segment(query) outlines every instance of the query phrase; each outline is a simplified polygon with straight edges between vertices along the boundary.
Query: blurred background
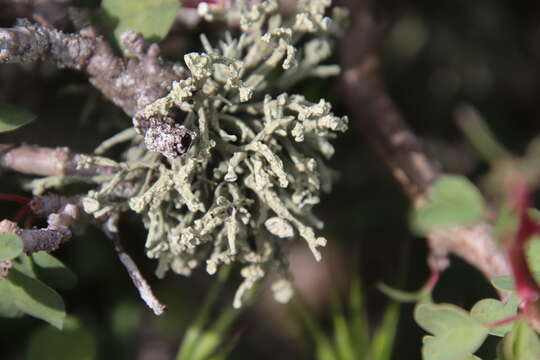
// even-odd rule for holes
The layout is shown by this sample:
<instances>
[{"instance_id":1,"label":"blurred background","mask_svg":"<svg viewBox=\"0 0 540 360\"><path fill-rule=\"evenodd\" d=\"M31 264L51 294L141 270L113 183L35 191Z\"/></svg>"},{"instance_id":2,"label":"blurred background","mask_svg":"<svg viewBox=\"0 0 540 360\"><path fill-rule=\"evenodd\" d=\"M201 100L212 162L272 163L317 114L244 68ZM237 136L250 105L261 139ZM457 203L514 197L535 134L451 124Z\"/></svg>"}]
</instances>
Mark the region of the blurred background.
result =
<instances>
[{"instance_id":1,"label":"blurred background","mask_svg":"<svg viewBox=\"0 0 540 360\"><path fill-rule=\"evenodd\" d=\"M404 304L390 316L391 301L375 287L380 281L398 288L413 290L420 288L428 277L425 242L411 234L408 225L409 203L381 161L371 150L351 118L351 129L335 141L336 153L330 165L341 174L332 193L325 195L316 211L326 224L322 234L330 240L319 265L300 240L291 249L290 260L297 287L304 301L287 306L274 302L264 287L248 308L242 311L220 335L217 349L226 350L230 359L316 359L322 331L334 345L334 336L339 334L339 314L349 321L360 296L364 312L362 326L368 326L372 345L378 329L384 328L386 340L381 342L387 350L379 359L419 359L422 333L412 319L412 305ZM380 49L382 74L390 95L431 155L444 171L464 174L477 183L488 170L456 127L454 111L464 101L476 107L501 142L520 155L540 130L540 3L535 1L468 0L381 0L376 2L376 18L384 35ZM149 360L174 359L181 343L215 280L201 269L191 278L168 276L165 281L156 281L152 274L156 264L146 259L143 253L145 230L135 217L125 216L121 223L122 241L152 283L158 296L169 308L164 316L157 318L141 302L110 243L100 231L89 228L55 253L79 276L76 288L62 292L74 331L59 337L41 321L28 317L0 320L0 359L5 360L44 358L44 338L50 346L64 347L65 359L126 359ZM41 64L28 66L0 65L0 95L10 103L26 107L39 115L37 121L13 133L0 135L0 142L24 142L46 146L67 146L77 152L91 152L99 142L130 125L130 119L98 93L81 74ZM443 275L434 292L435 301L453 303L468 309L479 299L496 294L478 272L458 259L452 257L452 266ZM221 34L219 25L201 23L188 31L177 24L162 45L164 56L179 60L185 52L199 49L198 33L205 32L215 39ZM334 103L336 114L347 115L337 80L309 80L290 92L302 92L314 102L323 97ZM208 319L210 324L231 308L232 293L240 281L234 269L212 307ZM28 195L20 191L19 179L4 171L0 179L1 192ZM7 27L15 23L7 2L0 1L0 26ZM17 204L1 202L0 218L12 218L19 208ZM494 343L487 342L478 354L484 358L494 358ZM355 301L349 299L355 281L362 282ZM99 1L79 1L79 5L91 8L99 5ZM66 348L72 345L86 351L72 356ZM395 338L392 322L388 316L395 318Z\"/></svg>"}]
</instances>

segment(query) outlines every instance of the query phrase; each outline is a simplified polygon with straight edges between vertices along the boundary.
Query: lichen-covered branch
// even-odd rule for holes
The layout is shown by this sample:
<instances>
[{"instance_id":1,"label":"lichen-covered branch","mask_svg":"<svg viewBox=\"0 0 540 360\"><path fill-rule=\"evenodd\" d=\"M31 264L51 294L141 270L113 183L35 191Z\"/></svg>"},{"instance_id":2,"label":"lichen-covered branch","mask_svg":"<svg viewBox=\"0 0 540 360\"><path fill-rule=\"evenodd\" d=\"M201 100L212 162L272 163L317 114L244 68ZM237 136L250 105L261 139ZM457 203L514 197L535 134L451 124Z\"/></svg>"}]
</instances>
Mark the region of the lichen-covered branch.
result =
<instances>
[{"instance_id":1,"label":"lichen-covered branch","mask_svg":"<svg viewBox=\"0 0 540 360\"><path fill-rule=\"evenodd\" d=\"M378 72L377 46L381 35L380 30L372 17L372 13L364 1L348 1L352 16L352 27L342 43L342 55L344 70L342 77L345 99L356 124L371 144L385 160L395 178L415 204L419 205L423 203L430 186L439 175L439 171L436 166L423 150L417 137L407 125L399 111L392 102L387 94ZM427 237L431 252L428 265L436 272L448 267L448 254L455 254L471 264L489 278L499 275L511 273L508 261L503 251L497 245L492 236L490 226L484 222L471 228L461 228L450 231L442 231L434 232Z\"/></svg>"},{"instance_id":2,"label":"lichen-covered branch","mask_svg":"<svg viewBox=\"0 0 540 360\"><path fill-rule=\"evenodd\" d=\"M88 74L90 82L97 88L109 99L122 108L127 114L131 115L141 108L167 93L173 81L182 77L183 73L182 67L163 60L159 55L159 47L154 44L150 45L146 44L140 35L133 32L126 32L122 39L122 43L125 48L133 57L125 58L117 56L103 38L97 34L96 30L89 25L76 34L69 34L25 20L19 20L15 27L0 29L0 63L27 63L45 60L53 63L60 68L69 68L82 71Z\"/></svg>"},{"instance_id":3,"label":"lichen-covered branch","mask_svg":"<svg viewBox=\"0 0 540 360\"><path fill-rule=\"evenodd\" d=\"M118 170L118 165L112 160L100 157L74 153L66 147L60 148L51 148L29 145L0 144L0 167L10 169L17 172L31 175L46 176L86 176L111 175Z\"/></svg>"},{"instance_id":4,"label":"lichen-covered branch","mask_svg":"<svg viewBox=\"0 0 540 360\"><path fill-rule=\"evenodd\" d=\"M36 194L71 183L90 182L93 188L81 197L79 206L84 212L104 221L130 210L140 214L148 231L146 246L148 256L159 260L157 275L162 276L169 270L188 276L196 266L204 266L211 275L221 266L234 262L241 263L243 281L235 295L234 306L239 307L250 288L271 269L278 269L283 284L290 280L284 250L295 236L305 241L317 261L322 258L321 248L327 240L316 233L324 224L311 212L323 192L330 191L335 175L326 162L335 153L331 141L348 127L348 118L335 115L329 102L323 99L313 102L301 95L285 93L287 89L310 76L323 77L337 74L338 66L322 64L331 57L336 37L342 35L346 13L340 8L328 9L330 2L323 0L299 0L295 14L283 18L278 0L269 0L232 9L223 14L239 21L242 36L235 38L226 33L224 40L213 47L205 36L200 37L205 51L184 55L185 69L161 61L157 45L147 45L137 33L125 32L121 39L125 50L134 57L127 59L117 57L91 27L72 36L23 21L11 29L1 29L0 34L4 34L3 59L17 62L47 57L57 64L85 71L94 85L133 117L134 130L141 136L133 136L133 132L122 133L98 147L100 154L113 144L126 141L128 147L120 162L111 164L97 156L87 157L89 176L83 177L78 173L84 164L79 157L50 151L48 163L37 149L21 149L17 156L30 162L22 162L8 155L17 149L7 148L3 151L6 167L36 173L30 163L41 157L40 174L54 177L34 180L26 186ZM79 51L59 52L53 47L65 41L66 50L88 49L81 57ZM113 166L106 176L93 172L96 165ZM130 261L124 261L136 285L141 283ZM165 163L159 153L169 158ZM35 159L28 156L34 150Z\"/></svg>"},{"instance_id":5,"label":"lichen-covered branch","mask_svg":"<svg viewBox=\"0 0 540 360\"><path fill-rule=\"evenodd\" d=\"M66 197L52 194L43 196L36 196L30 201L29 206L32 212L39 217L47 217L47 227L40 229L22 229L15 222L4 220L0 222L0 232L10 232L19 235L23 241L24 251L28 253L43 251L51 252L56 250L71 238L72 234L71 227L92 223L101 225L107 236L112 240L115 250L143 300L156 315L161 315L165 308L157 299L133 260L124 250L118 237L116 223L117 219L115 215L96 219L95 217L85 212L82 196ZM6 276L9 271L10 263L0 261L0 279Z\"/></svg>"}]
</instances>

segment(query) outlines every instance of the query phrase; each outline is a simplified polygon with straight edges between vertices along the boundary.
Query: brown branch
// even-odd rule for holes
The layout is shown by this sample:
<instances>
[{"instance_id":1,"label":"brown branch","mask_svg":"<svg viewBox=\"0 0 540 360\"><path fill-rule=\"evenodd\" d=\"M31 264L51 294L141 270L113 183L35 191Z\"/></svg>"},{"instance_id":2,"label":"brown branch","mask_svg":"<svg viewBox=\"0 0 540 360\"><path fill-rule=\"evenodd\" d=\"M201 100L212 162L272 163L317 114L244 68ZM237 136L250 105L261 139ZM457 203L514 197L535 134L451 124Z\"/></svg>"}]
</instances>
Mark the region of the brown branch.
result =
<instances>
[{"instance_id":1,"label":"brown branch","mask_svg":"<svg viewBox=\"0 0 540 360\"><path fill-rule=\"evenodd\" d=\"M72 175L83 176L110 175L114 173L119 169L115 166L110 166L96 165L96 158L91 156L72 152L67 148L49 148L30 145L22 145L0 144L0 167L7 168L24 174L44 176L67 176Z\"/></svg>"},{"instance_id":2,"label":"brown branch","mask_svg":"<svg viewBox=\"0 0 540 360\"><path fill-rule=\"evenodd\" d=\"M172 82L183 76L183 69L169 62L164 61L159 55L159 47L155 44L149 45L144 42L141 35L133 32L125 32L122 38L122 46L135 57L125 58L117 56L112 49L96 31L92 26L84 27L78 34L69 34L24 20L19 20L15 27L0 29L0 63L26 63L35 62L41 59L52 62L60 68L68 68L82 71L88 74L90 82L97 88L109 99L122 108L127 114L132 115L139 109L165 95L170 89Z\"/></svg>"},{"instance_id":3,"label":"brown branch","mask_svg":"<svg viewBox=\"0 0 540 360\"><path fill-rule=\"evenodd\" d=\"M42 229L22 229L14 222L7 220L0 221L0 232L11 232L20 236L23 242L25 252L28 253L40 251L45 251L49 252L57 250L61 244L67 241L71 238L72 234L70 227L85 220L89 220L89 216L83 216L84 211L81 211L80 198L76 197L72 198L64 198L54 195L50 196L36 196L32 201L30 206L35 214L47 217L47 227Z\"/></svg>"},{"instance_id":4,"label":"brown branch","mask_svg":"<svg viewBox=\"0 0 540 360\"><path fill-rule=\"evenodd\" d=\"M163 60L160 56L159 45L146 43L141 34L131 31L124 31L120 40L124 49L131 57L118 57L109 45L92 26L87 26L80 30L78 34L69 34L38 24L33 24L26 20L18 20L16 27L0 29L0 63L32 63L41 59L53 62L58 68L69 68L85 72L89 77L89 81L109 99L124 110L128 115L133 116L142 108L167 94L170 90L173 82L186 76L182 66ZM133 117L133 123L137 132L144 136L148 148L171 158L183 155L187 150L196 134L175 123L173 119L167 117L168 121L140 117ZM163 133L167 131L167 135L155 135Z\"/></svg>"},{"instance_id":5,"label":"brown branch","mask_svg":"<svg viewBox=\"0 0 540 360\"><path fill-rule=\"evenodd\" d=\"M128 273L141 298L156 315L163 314L165 307L157 299L132 258L126 253L120 242L117 231L116 222L117 215L96 219L85 212L81 196L68 197L53 195L45 196L35 196L30 203L30 208L35 215L42 217L47 217L47 227L42 229L22 229L15 222L4 220L0 222L0 232L10 232L19 235L23 241L24 251L28 253L43 251L51 252L56 250L71 238L72 234L70 227L77 225L92 223L100 225L107 236L111 240L120 260ZM6 277L11 266L11 262L0 262L0 279Z\"/></svg>"},{"instance_id":6,"label":"brown branch","mask_svg":"<svg viewBox=\"0 0 540 360\"><path fill-rule=\"evenodd\" d=\"M371 15L371 11L364 1L351 0L345 1L351 10L353 25L341 45L344 71L342 77L345 100L356 125L377 152L384 158L394 177L402 186L405 192L417 206L425 202L425 196L434 180L439 176L439 170L423 150L419 141L387 94L378 71L377 47L381 36L380 30ZM490 226L484 222L473 227L456 229L451 231L439 231L429 234L428 239L430 250L429 265L433 271L445 270L449 262L447 256L451 253L460 257L482 272L489 279L498 275L511 273L508 261L504 252L498 247L491 234Z\"/></svg>"}]
</instances>

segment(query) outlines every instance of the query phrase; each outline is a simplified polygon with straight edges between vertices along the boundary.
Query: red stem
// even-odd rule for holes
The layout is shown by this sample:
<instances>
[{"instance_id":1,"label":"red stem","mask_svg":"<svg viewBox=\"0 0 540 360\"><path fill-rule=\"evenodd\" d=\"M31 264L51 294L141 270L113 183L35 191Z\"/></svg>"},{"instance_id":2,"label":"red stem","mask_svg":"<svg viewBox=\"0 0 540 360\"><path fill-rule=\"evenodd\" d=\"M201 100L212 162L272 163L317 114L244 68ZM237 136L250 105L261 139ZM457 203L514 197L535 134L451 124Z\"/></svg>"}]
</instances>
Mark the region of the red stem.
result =
<instances>
[{"instance_id":1,"label":"red stem","mask_svg":"<svg viewBox=\"0 0 540 360\"><path fill-rule=\"evenodd\" d=\"M508 254L514 277L517 294L521 301L521 308L525 308L532 302L536 301L540 296L540 288L536 282L528 265L526 257L526 248L527 242L531 239L534 234L539 233L540 227L534 219L528 213L529 204L531 203L532 192L529 185L524 181L520 181L513 186L510 196L515 204L519 219L519 225L518 230L508 247Z\"/></svg>"},{"instance_id":2,"label":"red stem","mask_svg":"<svg viewBox=\"0 0 540 360\"><path fill-rule=\"evenodd\" d=\"M502 319L489 324L490 327L493 328L499 327L513 322L521 318L522 316L522 314L518 314Z\"/></svg>"},{"instance_id":3,"label":"red stem","mask_svg":"<svg viewBox=\"0 0 540 360\"><path fill-rule=\"evenodd\" d=\"M0 200L5 200L18 202L23 204L27 204L30 200L31 202L31 198L26 197L14 194L0 193Z\"/></svg>"},{"instance_id":4,"label":"red stem","mask_svg":"<svg viewBox=\"0 0 540 360\"><path fill-rule=\"evenodd\" d=\"M19 209L13 220L15 223L19 223L29 211L30 209L30 208L27 203Z\"/></svg>"},{"instance_id":5,"label":"red stem","mask_svg":"<svg viewBox=\"0 0 540 360\"><path fill-rule=\"evenodd\" d=\"M423 288L426 289L430 290L429 291L433 290L436 285L438 282L439 281L441 272L439 271L433 271L427 281Z\"/></svg>"}]
</instances>

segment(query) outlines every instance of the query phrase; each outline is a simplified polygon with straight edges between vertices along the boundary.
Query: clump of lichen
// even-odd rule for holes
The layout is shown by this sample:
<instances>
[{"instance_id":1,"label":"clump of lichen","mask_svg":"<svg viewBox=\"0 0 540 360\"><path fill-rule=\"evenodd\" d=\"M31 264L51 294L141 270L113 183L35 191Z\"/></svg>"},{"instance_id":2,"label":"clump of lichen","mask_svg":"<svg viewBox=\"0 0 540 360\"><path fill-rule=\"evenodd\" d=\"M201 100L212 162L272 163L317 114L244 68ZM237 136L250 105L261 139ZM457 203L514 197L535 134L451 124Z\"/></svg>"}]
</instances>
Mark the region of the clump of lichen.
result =
<instances>
[{"instance_id":1,"label":"clump of lichen","mask_svg":"<svg viewBox=\"0 0 540 360\"><path fill-rule=\"evenodd\" d=\"M237 262L245 265L240 272L245 279L235 297L234 306L240 307L243 295L269 270L277 268L284 276L275 286L276 298L285 302L290 295L290 285L287 281L286 248L290 238L298 237L304 239L318 261L322 257L318 248L325 245L326 240L314 234L323 224L311 212L321 192L330 190L334 175L325 163L335 152L329 140L347 129L347 118L334 116L329 103L323 100L313 104L301 95L291 95L283 92L306 77L335 75L340 70L334 65L321 65L332 53L334 38L340 35L345 15L343 10L334 8L330 17L325 16L331 1L319 0L299 0L296 15L284 20L276 0L271 0L230 12L229 17L239 13L241 36L234 38L230 33L214 48L203 35L204 52L187 54L184 58L189 76L174 83L171 93L138 112L134 117L135 127L141 122L164 123L163 128L189 129L194 144L186 144L187 154L178 157L174 151L165 154L170 161L160 161L161 155L148 150L148 145L138 137L134 137L125 162L118 165L121 170L85 198L85 210L98 216L130 209L141 214L148 233L146 245L148 257L159 259L157 275L161 277L169 270L188 276L194 268L203 264L211 275L222 265Z\"/></svg>"}]
</instances>

